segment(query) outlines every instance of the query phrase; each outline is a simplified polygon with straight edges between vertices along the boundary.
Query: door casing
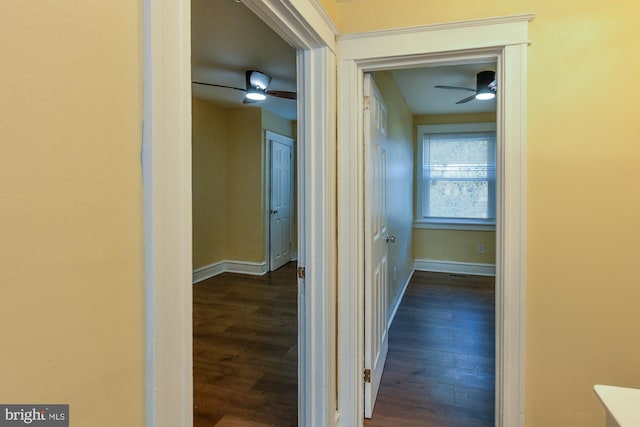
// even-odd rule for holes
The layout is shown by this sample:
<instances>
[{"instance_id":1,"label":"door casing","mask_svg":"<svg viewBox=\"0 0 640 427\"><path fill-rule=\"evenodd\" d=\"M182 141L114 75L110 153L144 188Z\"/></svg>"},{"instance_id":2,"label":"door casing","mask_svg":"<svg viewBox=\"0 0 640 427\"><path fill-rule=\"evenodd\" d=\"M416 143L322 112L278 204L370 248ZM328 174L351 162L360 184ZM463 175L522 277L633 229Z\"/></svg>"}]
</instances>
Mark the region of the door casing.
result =
<instances>
[{"instance_id":1,"label":"door casing","mask_svg":"<svg viewBox=\"0 0 640 427\"><path fill-rule=\"evenodd\" d=\"M192 346L191 135L191 85L190 0L143 0L143 96L142 151L145 251L145 414L147 427L193 426ZM335 332L335 170L335 38L338 29L314 0L242 0L246 5L293 47L297 49L298 101L298 261L307 270L304 278L298 280L299 424L310 427L333 426L335 421Z\"/></svg>"},{"instance_id":2,"label":"door casing","mask_svg":"<svg viewBox=\"0 0 640 427\"><path fill-rule=\"evenodd\" d=\"M340 410L340 427L363 426L364 276L364 199L363 180L366 158L363 151L363 72L408 67L419 67L488 60L497 62L497 78L500 83L497 117L498 157L497 197L496 324L496 427L524 426L524 356L526 189L526 51L528 43L528 23L534 15L520 15L509 17L479 20L341 36L338 40L338 233L338 322L338 406Z\"/></svg>"}]
</instances>

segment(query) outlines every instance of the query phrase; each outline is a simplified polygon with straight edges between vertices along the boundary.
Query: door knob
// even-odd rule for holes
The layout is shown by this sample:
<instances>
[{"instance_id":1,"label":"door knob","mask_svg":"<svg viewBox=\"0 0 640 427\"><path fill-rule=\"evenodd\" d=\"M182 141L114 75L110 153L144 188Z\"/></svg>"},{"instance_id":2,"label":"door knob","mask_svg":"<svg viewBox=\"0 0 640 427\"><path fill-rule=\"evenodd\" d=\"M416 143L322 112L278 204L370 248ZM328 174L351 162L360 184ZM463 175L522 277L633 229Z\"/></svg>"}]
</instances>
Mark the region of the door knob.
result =
<instances>
[{"instance_id":1,"label":"door knob","mask_svg":"<svg viewBox=\"0 0 640 427\"><path fill-rule=\"evenodd\" d=\"M391 235L387 234L385 235L386 243L395 243L396 237L395 235Z\"/></svg>"}]
</instances>

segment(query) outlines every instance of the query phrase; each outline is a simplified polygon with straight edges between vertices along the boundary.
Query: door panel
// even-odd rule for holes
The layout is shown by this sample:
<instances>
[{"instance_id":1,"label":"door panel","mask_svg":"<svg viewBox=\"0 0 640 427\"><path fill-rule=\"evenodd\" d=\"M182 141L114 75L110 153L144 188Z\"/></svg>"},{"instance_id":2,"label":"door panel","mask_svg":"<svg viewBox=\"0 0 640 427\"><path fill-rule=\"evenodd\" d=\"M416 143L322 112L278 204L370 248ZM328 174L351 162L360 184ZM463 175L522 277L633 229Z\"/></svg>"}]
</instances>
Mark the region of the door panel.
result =
<instances>
[{"instance_id":1,"label":"door panel","mask_svg":"<svg viewBox=\"0 0 640 427\"><path fill-rule=\"evenodd\" d=\"M270 271L275 270L291 260L292 252L293 174L292 164L293 160L293 140L270 133L268 137L271 149L271 176L270 181L271 185L270 198L270 241L269 245L270 257Z\"/></svg>"},{"instance_id":2,"label":"door panel","mask_svg":"<svg viewBox=\"0 0 640 427\"><path fill-rule=\"evenodd\" d=\"M369 163L365 162L365 323L365 357L364 366L370 373L370 381L365 381L365 417L371 418L381 379L388 348L387 321L388 257L387 243L386 188L386 107L379 92L369 74L365 74L364 95L369 98L368 109L365 101L364 122L365 155L369 156Z\"/></svg>"}]
</instances>

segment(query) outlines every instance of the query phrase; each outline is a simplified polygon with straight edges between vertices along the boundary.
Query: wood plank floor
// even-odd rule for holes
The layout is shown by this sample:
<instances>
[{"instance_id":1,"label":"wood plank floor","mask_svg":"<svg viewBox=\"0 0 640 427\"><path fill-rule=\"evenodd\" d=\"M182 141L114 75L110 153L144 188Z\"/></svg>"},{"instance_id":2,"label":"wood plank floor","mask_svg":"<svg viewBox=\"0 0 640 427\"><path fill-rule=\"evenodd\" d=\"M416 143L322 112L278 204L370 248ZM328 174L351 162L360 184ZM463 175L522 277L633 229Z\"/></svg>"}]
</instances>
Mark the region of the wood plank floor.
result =
<instances>
[{"instance_id":1,"label":"wood plank floor","mask_svg":"<svg viewBox=\"0 0 640 427\"><path fill-rule=\"evenodd\" d=\"M415 272L390 331L389 353L373 418L364 422L366 427L493 427L494 389L494 278L474 276L462 277L437 273ZM253 427L276 426L297 426L297 294L294 262L277 271L261 277L226 273L194 285L194 426L199 427Z\"/></svg>"},{"instance_id":2,"label":"wood plank floor","mask_svg":"<svg viewBox=\"0 0 640 427\"><path fill-rule=\"evenodd\" d=\"M459 276L439 273L415 272L390 330L388 356L377 401L372 419L364 421L366 427L494 427L495 337L494 278L475 276Z\"/></svg>"},{"instance_id":3,"label":"wood plank floor","mask_svg":"<svg viewBox=\"0 0 640 427\"><path fill-rule=\"evenodd\" d=\"M269 426L288 427L297 425L297 284L294 262L264 276L254 276L226 273L196 284L193 290L193 352L194 374L194 426L199 427L217 426L260 427Z\"/></svg>"}]
</instances>

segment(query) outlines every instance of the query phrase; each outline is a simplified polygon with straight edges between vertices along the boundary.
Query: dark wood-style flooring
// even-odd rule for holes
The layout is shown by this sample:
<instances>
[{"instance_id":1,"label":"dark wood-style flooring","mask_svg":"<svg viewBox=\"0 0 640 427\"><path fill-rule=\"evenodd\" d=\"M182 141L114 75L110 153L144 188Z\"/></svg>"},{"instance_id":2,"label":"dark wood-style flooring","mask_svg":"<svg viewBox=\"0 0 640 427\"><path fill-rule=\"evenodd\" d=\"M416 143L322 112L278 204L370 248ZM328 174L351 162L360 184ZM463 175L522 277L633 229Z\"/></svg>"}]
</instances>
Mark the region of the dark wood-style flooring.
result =
<instances>
[{"instance_id":1,"label":"dark wood-style flooring","mask_svg":"<svg viewBox=\"0 0 640 427\"><path fill-rule=\"evenodd\" d=\"M276 271L263 276L253 276L225 273L196 284L193 290L193 352L194 374L194 426L199 427L260 427L269 426L288 427L297 425L297 286L295 266L293 261Z\"/></svg>"},{"instance_id":2,"label":"dark wood-style flooring","mask_svg":"<svg viewBox=\"0 0 640 427\"><path fill-rule=\"evenodd\" d=\"M415 272L390 330L388 358L372 420L365 420L365 427L486 427L494 425L494 279L480 276L459 276L439 273ZM297 425L297 288L294 262L266 276L251 276L226 273L194 285L194 426L199 427L260 427L269 426L288 427Z\"/></svg>"},{"instance_id":3,"label":"dark wood-style flooring","mask_svg":"<svg viewBox=\"0 0 640 427\"><path fill-rule=\"evenodd\" d=\"M440 273L415 272L396 315L389 334L389 350L380 388L372 419L364 421L367 427L494 427L495 363L495 294L494 277L452 275Z\"/></svg>"}]
</instances>

